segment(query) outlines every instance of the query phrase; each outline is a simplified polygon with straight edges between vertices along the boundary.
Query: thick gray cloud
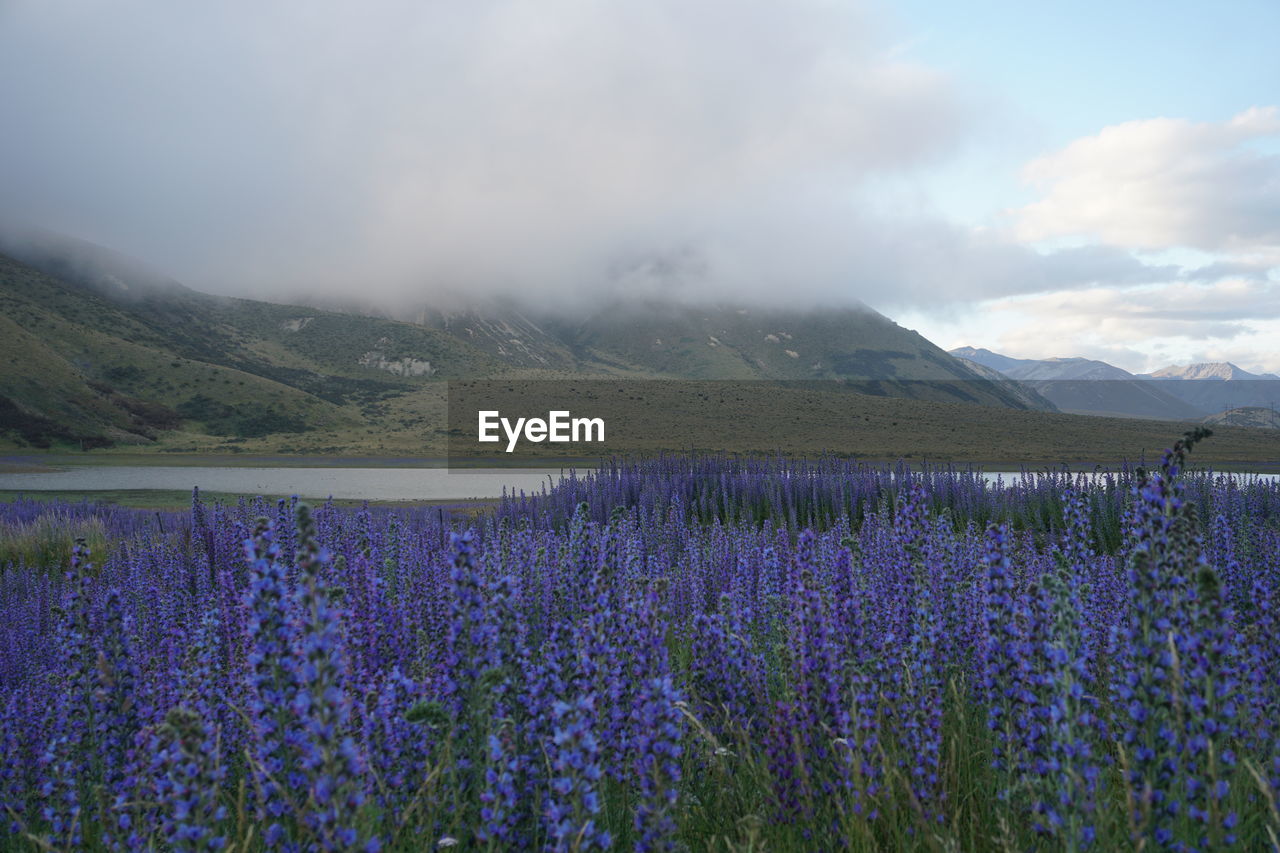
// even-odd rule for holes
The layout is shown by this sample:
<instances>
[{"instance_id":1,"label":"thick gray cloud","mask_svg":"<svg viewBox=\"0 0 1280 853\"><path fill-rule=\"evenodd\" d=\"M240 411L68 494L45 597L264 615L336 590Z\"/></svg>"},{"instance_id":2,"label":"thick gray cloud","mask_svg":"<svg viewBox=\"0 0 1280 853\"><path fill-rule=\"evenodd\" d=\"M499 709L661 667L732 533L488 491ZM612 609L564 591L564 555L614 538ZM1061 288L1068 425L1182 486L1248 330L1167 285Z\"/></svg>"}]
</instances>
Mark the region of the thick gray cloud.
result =
<instances>
[{"instance_id":1,"label":"thick gray cloud","mask_svg":"<svg viewBox=\"0 0 1280 853\"><path fill-rule=\"evenodd\" d=\"M126 0L12 0L0 5L0 213L99 242L140 258L194 286L220 292L406 305L465 295L509 293L561 305L625 289L691 298L831 302L861 299L879 307L959 303L1019 294L1172 280L1178 269L1142 263L1121 246L1094 246L1039 253L997 233L964 228L928 215L888 217L881 192L957 153L980 116L976 101L944 76L897 58L886 23L867 6L818 0L621 0L617 2L485 0L456 4L394 0L365 4L223 2L197 5ZM1205 281L1240 271L1203 269Z\"/></svg>"},{"instance_id":2,"label":"thick gray cloud","mask_svg":"<svg viewBox=\"0 0 1280 853\"><path fill-rule=\"evenodd\" d=\"M18 0L0 6L0 97L8 130L0 136L0 211L139 255L197 286L220 290L404 297L450 289L576 292L634 258L690 250L710 259L703 278L736 275L744 241L767 239L774 266L823 290L837 277L848 288L848 258L808 256L859 223L850 208L865 177L912 169L948 155L967 126L965 101L942 76L889 58L877 19L855 4L753 0L652 0L599 4L576 0L347 4L225 2L213 4ZM777 287L777 279L756 275L735 286ZM810 238L813 220L824 234Z\"/></svg>"},{"instance_id":3,"label":"thick gray cloud","mask_svg":"<svg viewBox=\"0 0 1280 853\"><path fill-rule=\"evenodd\" d=\"M1257 372L1280 371L1280 352L1273 343L1280 338L1280 282L1245 278L1223 278L1210 284L1192 280L1132 287L1099 286L1067 292L1047 292L991 301L983 306L984 319L996 338L987 342L1002 353L1031 358L1077 355L1099 358L1137 372L1149 371L1175 363L1230 361ZM961 330L947 330L956 336Z\"/></svg>"}]
</instances>

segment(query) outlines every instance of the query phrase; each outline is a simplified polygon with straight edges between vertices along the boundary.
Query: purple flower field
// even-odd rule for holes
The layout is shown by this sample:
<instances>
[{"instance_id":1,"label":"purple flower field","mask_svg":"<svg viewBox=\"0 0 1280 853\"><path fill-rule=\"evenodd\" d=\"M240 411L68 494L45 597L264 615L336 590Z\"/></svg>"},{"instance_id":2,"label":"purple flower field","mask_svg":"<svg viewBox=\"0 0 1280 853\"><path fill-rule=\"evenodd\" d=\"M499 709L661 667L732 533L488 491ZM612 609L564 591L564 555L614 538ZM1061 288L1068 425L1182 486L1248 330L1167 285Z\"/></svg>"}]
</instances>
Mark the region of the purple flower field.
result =
<instances>
[{"instance_id":1,"label":"purple flower field","mask_svg":"<svg viewBox=\"0 0 1280 853\"><path fill-rule=\"evenodd\" d=\"M244 500L232 506L194 501L189 514L23 501L0 505L0 615L0 850L844 850L1275 850L1280 829L1280 483L1180 472L1198 435L1187 436L1154 468L1091 478L1042 473L996 487L970 472L873 467L851 462L682 457L616 462L538 496L511 498L474 519L432 509L346 509ZM52 516L68 535L89 526L98 537L59 566L21 547L20 534Z\"/></svg>"}]
</instances>

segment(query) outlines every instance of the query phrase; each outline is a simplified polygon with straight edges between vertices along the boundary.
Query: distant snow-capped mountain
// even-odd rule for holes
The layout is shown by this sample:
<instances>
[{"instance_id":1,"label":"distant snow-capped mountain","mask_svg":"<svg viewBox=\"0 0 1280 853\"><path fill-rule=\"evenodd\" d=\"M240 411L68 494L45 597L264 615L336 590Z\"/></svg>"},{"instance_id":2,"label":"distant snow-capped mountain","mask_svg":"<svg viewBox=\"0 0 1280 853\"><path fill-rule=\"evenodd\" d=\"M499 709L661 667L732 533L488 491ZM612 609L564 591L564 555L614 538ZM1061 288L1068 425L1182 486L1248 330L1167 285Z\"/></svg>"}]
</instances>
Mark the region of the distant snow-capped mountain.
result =
<instances>
[{"instance_id":1,"label":"distant snow-capped mountain","mask_svg":"<svg viewBox=\"0 0 1280 853\"><path fill-rule=\"evenodd\" d=\"M1047 399L1061 410L1074 413L1174 420L1196 420L1206 414L1172 394L1159 383L1143 379L1104 361L1083 358L1017 359L981 348L963 347L949 351L953 355L996 370Z\"/></svg>"},{"instance_id":2,"label":"distant snow-capped mountain","mask_svg":"<svg viewBox=\"0 0 1280 853\"><path fill-rule=\"evenodd\" d=\"M1276 374L1256 374L1246 371L1231 362L1199 363L1182 366L1167 366L1148 375L1152 378L1166 380L1219 380L1223 381L1244 380L1275 380L1280 379Z\"/></svg>"},{"instance_id":3,"label":"distant snow-capped mountain","mask_svg":"<svg viewBox=\"0 0 1280 853\"><path fill-rule=\"evenodd\" d=\"M1231 363L1210 363L1168 367L1151 374L1134 374L1102 361L1084 358L1023 359L1010 357L981 348L964 347L949 351L953 355L989 367L1031 388L1063 410L1069 412L1180 420L1196 419L1242 406L1268 406L1280 399L1280 379L1272 374L1253 374Z\"/></svg>"},{"instance_id":4,"label":"distant snow-capped mountain","mask_svg":"<svg viewBox=\"0 0 1280 853\"><path fill-rule=\"evenodd\" d=\"M1274 407L1280 400L1280 378L1273 374L1254 374L1228 362L1170 366L1149 374L1133 374L1105 362L1083 358L1026 359L1014 358L980 348L962 347L949 352L954 355L996 370L1008 377L1032 388L1063 411L1178 420L1196 419L1244 407Z\"/></svg>"},{"instance_id":5,"label":"distant snow-capped mountain","mask_svg":"<svg viewBox=\"0 0 1280 853\"><path fill-rule=\"evenodd\" d=\"M1185 366L1170 366L1143 377L1208 414L1248 408L1274 408L1280 401L1280 378L1273 374L1256 374L1246 371L1231 363L1202 363Z\"/></svg>"}]
</instances>

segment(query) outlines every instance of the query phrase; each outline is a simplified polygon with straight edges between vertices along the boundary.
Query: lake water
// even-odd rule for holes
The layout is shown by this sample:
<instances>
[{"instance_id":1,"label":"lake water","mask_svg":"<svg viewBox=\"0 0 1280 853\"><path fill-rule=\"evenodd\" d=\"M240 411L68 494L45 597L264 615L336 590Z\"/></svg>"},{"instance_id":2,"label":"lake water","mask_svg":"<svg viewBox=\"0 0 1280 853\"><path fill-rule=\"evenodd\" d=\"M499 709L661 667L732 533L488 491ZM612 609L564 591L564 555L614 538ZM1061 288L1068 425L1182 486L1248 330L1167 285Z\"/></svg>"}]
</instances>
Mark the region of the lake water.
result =
<instances>
[{"instance_id":1,"label":"lake water","mask_svg":"<svg viewBox=\"0 0 1280 853\"><path fill-rule=\"evenodd\" d=\"M553 485L569 472L565 469L341 468L146 466L75 466L64 470L36 473L0 473L0 491L66 491L81 492L131 490L189 490L198 486L202 491L249 495L278 496L296 495L313 499L333 498L359 500L457 500L501 497L505 488L508 493L532 493Z\"/></svg>"},{"instance_id":2,"label":"lake water","mask_svg":"<svg viewBox=\"0 0 1280 853\"><path fill-rule=\"evenodd\" d=\"M305 498L397 501L458 500L500 497L503 493L538 492L557 483L569 470L558 468L535 469L348 468L145 466L74 466L63 470L38 473L0 473L0 491L34 491L51 490L75 492L137 490L188 491L197 486L203 491L250 495L277 496L297 495ZM993 483L998 477L1007 485L1020 480L1020 472L985 472L984 477ZM1280 475L1270 474L1233 476L1276 480Z\"/></svg>"}]
</instances>

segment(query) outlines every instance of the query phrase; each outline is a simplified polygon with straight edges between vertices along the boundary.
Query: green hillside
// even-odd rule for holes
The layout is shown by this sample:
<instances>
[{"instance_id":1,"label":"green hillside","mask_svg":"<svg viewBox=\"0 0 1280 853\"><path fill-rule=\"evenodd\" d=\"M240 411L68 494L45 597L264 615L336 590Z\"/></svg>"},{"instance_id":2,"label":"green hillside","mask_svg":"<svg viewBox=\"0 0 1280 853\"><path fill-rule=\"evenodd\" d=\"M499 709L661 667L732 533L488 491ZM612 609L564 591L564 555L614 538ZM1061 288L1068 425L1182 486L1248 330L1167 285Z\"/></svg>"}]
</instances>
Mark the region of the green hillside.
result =
<instances>
[{"instance_id":1,"label":"green hillside","mask_svg":"<svg viewBox=\"0 0 1280 853\"><path fill-rule=\"evenodd\" d=\"M406 323L247 300L214 297L176 286L127 300L111 299L86 284L63 281L0 254L0 408L1 424L9 439L39 447L59 442L89 446L178 440L172 433L245 439L274 434L334 431L368 424L381 402L407 394L436 378L448 378L502 369L492 358L445 333Z\"/></svg>"},{"instance_id":2,"label":"green hillside","mask_svg":"<svg viewBox=\"0 0 1280 853\"><path fill-rule=\"evenodd\" d=\"M557 330L581 361L669 377L701 379L836 381L862 393L1017 408L1053 409L1053 405L1001 378L980 375L915 332L904 328L866 306L796 310L760 309L731 306L689 306L672 303L646 303L612 307L576 324L561 324Z\"/></svg>"},{"instance_id":3,"label":"green hillside","mask_svg":"<svg viewBox=\"0 0 1280 853\"><path fill-rule=\"evenodd\" d=\"M1052 409L1051 405L998 378L979 375L920 336L867 309L787 311L647 303L617 304L575 320L534 316L511 305L491 304L459 314L424 313L414 322L199 293L99 246L68 239L52 243L6 245L21 258L0 253L0 442L15 447L86 449L133 444L166 451L411 452L444 445L445 379L465 378L557 379L582 377L777 380L832 383L826 390L1020 409Z\"/></svg>"}]
</instances>

